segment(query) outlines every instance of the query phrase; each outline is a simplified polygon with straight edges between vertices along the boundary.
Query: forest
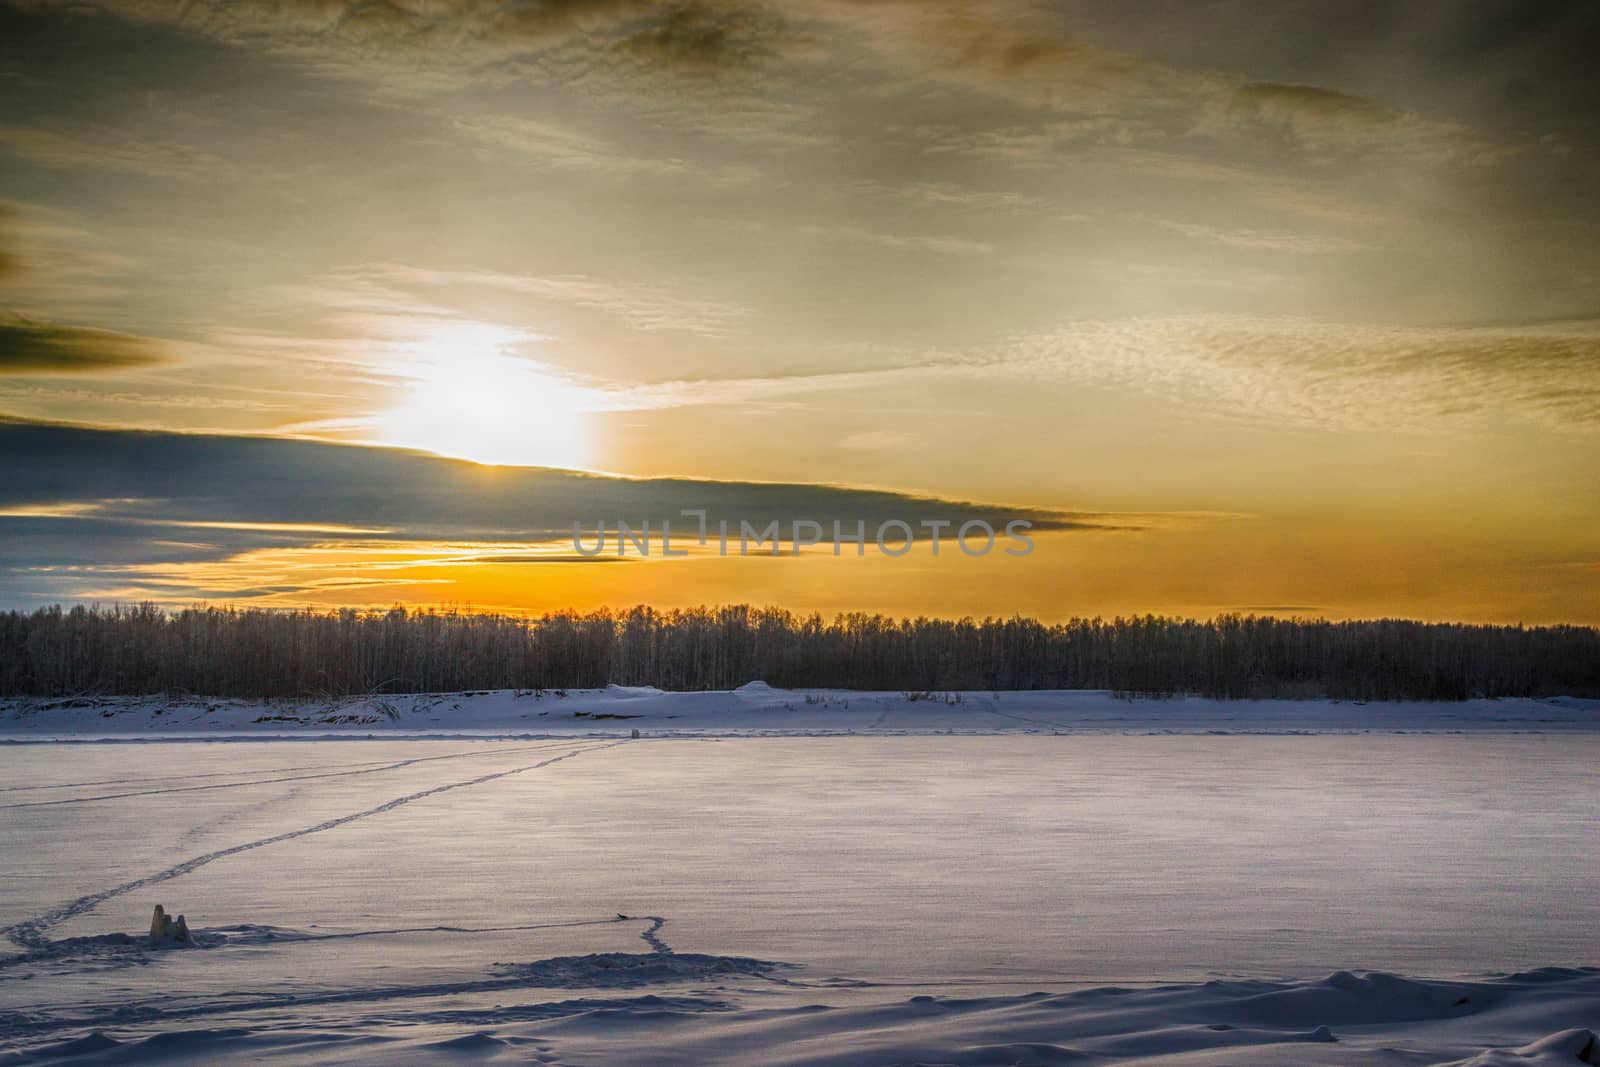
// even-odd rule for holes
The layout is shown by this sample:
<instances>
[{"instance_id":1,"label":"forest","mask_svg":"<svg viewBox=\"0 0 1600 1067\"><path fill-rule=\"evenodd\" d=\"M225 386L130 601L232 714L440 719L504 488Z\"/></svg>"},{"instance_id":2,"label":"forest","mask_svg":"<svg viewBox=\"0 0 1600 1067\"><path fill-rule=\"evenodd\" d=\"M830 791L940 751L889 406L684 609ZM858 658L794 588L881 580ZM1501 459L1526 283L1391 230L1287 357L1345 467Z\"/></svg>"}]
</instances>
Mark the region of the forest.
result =
<instances>
[{"instance_id":1,"label":"forest","mask_svg":"<svg viewBox=\"0 0 1600 1067\"><path fill-rule=\"evenodd\" d=\"M511 688L547 689L647 684L670 690L728 689L758 679L783 688L839 688L919 692L961 690L1098 689L1148 696L1191 694L1224 698L1296 698L1453 700L1511 696L1600 696L1600 630L1576 626L1523 627L1385 620L1328 622L1226 614L1205 621L1151 616L1044 623L1030 618L898 619L875 614L806 615L744 605L664 611L648 608L524 617L455 611L290 611L212 606L170 611L147 605L0 612L0 694L11 696L194 694L221 697L290 698Z\"/></svg>"}]
</instances>

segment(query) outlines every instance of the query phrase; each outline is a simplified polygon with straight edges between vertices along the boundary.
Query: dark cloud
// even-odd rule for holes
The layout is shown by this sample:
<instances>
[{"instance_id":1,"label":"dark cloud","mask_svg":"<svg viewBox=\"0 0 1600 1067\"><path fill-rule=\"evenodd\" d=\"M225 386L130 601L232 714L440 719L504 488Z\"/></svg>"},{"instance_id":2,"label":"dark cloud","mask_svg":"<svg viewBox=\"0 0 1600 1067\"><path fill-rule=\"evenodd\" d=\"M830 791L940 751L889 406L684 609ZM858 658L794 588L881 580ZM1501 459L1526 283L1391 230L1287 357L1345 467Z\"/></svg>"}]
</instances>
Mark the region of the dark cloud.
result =
<instances>
[{"instance_id":1,"label":"dark cloud","mask_svg":"<svg viewBox=\"0 0 1600 1067\"><path fill-rule=\"evenodd\" d=\"M1051 32L1018 30L1004 23L981 24L954 19L931 25L929 36L958 67L1003 78L1062 77L1113 87L1128 85L1132 80L1150 73L1147 65L1133 56L1117 54L1098 47L1085 38Z\"/></svg>"},{"instance_id":2,"label":"dark cloud","mask_svg":"<svg viewBox=\"0 0 1600 1067\"><path fill-rule=\"evenodd\" d=\"M20 317L0 318L0 375L47 375L88 373L129 369L163 363L166 357L159 343L150 339L101 329L46 323Z\"/></svg>"},{"instance_id":3,"label":"dark cloud","mask_svg":"<svg viewBox=\"0 0 1600 1067\"><path fill-rule=\"evenodd\" d=\"M16 210L8 205L0 203L0 284L21 273L21 263L13 248L14 238L11 231L17 216Z\"/></svg>"},{"instance_id":4,"label":"dark cloud","mask_svg":"<svg viewBox=\"0 0 1600 1067\"><path fill-rule=\"evenodd\" d=\"M774 54L783 37L781 26L775 20L763 17L754 10L724 4L714 8L706 4L690 2L672 8L656 21L626 38L620 47L626 52L656 64L709 71L751 65Z\"/></svg>"},{"instance_id":5,"label":"dark cloud","mask_svg":"<svg viewBox=\"0 0 1600 1067\"><path fill-rule=\"evenodd\" d=\"M436 4L358 0L191 0L179 5L156 4L147 0L106 0L104 8L137 22L175 22L218 39L304 51L310 47L361 53L363 64L383 53L412 65L418 60L467 70L522 53L541 51L582 37L597 53L620 43L626 51L668 64L713 68L747 62L766 51L779 9L756 0L487 0L449 0ZM60 6L46 2L37 6L48 9Z\"/></svg>"},{"instance_id":6,"label":"dark cloud","mask_svg":"<svg viewBox=\"0 0 1600 1067\"><path fill-rule=\"evenodd\" d=\"M1252 82L1235 87L1226 96L1225 112L1228 125L1270 143L1276 138L1312 152L1347 151L1355 161L1367 160L1374 149L1403 154L1412 164L1423 165L1473 158L1491 158L1499 148L1475 138L1461 125L1433 120L1415 113L1395 110L1368 97L1309 84L1269 82Z\"/></svg>"},{"instance_id":7,"label":"dark cloud","mask_svg":"<svg viewBox=\"0 0 1600 1067\"><path fill-rule=\"evenodd\" d=\"M776 519L787 538L790 521L805 518L824 524L824 540L836 518L851 532L860 519L872 537L879 523L894 517L917 526L923 519L987 520L999 531L1011 518L1027 519L1038 531L1127 530L1112 517L944 500L932 497L819 485L618 478L539 468L491 468L416 452L268 438L210 436L93 428L0 418L0 576L47 599L70 596L75 581L126 581L153 587L150 568L219 562L256 549L420 541L472 542L461 562L564 562L517 549L535 541L569 545L575 521L591 544L600 522L614 541L618 520L659 532L665 519L684 535L698 526L681 509L705 508L712 536L723 519L736 535L742 520L759 529ZM507 544L507 555L484 550L494 543Z\"/></svg>"},{"instance_id":8,"label":"dark cloud","mask_svg":"<svg viewBox=\"0 0 1600 1067\"><path fill-rule=\"evenodd\" d=\"M1247 113L1268 117L1275 116L1304 115L1322 119L1345 120L1377 124L1391 123L1398 118L1396 114L1360 97L1315 86L1264 82L1243 85L1233 92L1231 108L1236 113Z\"/></svg>"},{"instance_id":9,"label":"dark cloud","mask_svg":"<svg viewBox=\"0 0 1600 1067\"><path fill-rule=\"evenodd\" d=\"M1100 528L1109 524L1099 516L1033 509L1013 509L890 492L823 485L621 478L542 468L487 467L417 452L281 439L160 433L11 420L0 422L0 510L79 503L104 505L89 516L141 522L303 524L378 530L386 537L532 540L569 537L575 520L592 529L595 522L681 520L681 508L706 508L710 523L799 518L865 520L941 518L1028 518L1040 529Z\"/></svg>"},{"instance_id":10,"label":"dark cloud","mask_svg":"<svg viewBox=\"0 0 1600 1067\"><path fill-rule=\"evenodd\" d=\"M1362 34L1342 56L1330 53L1326 61L1359 77L1362 64L1375 86L1381 79L1388 93L1409 107L1425 108L1485 126L1526 134L1594 132L1600 112L1600 79L1594 78L1594 57L1600 48L1600 7L1586 0L1480 0L1448 5L1427 5L1388 0Z\"/></svg>"},{"instance_id":11,"label":"dark cloud","mask_svg":"<svg viewBox=\"0 0 1600 1067\"><path fill-rule=\"evenodd\" d=\"M524 0L524 2L505 5L492 19L492 35L503 35L525 41L546 41L607 26L664 6L657 0ZM461 15L470 17L471 2L457 5Z\"/></svg>"},{"instance_id":12,"label":"dark cloud","mask_svg":"<svg viewBox=\"0 0 1600 1067\"><path fill-rule=\"evenodd\" d=\"M1066 17L1093 27L1098 38L1161 62L1241 76L1251 81L1325 86L1399 110L1420 112L1483 129L1518 136L1594 131L1600 120L1600 80L1593 76L1593 58L1600 50L1600 7L1588 0L1462 0L1447 4L1423 4L1402 0L1290 0L1265 6L1252 0L1150 0L1137 4L1112 5L1087 0L1056 0Z\"/></svg>"}]
</instances>

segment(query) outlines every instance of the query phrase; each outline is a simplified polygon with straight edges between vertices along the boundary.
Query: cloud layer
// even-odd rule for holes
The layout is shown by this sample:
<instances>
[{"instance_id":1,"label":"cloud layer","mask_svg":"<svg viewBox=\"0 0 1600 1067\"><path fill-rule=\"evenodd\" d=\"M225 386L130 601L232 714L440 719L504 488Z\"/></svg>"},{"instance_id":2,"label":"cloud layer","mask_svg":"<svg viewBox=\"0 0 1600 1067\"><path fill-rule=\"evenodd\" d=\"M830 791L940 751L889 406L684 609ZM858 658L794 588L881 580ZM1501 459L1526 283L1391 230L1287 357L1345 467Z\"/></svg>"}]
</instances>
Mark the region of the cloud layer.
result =
<instances>
[{"instance_id":1,"label":"cloud layer","mask_svg":"<svg viewBox=\"0 0 1600 1067\"><path fill-rule=\"evenodd\" d=\"M0 420L0 570L16 594L42 588L59 597L63 572L75 583L138 582L187 565L220 565L256 550L340 545L378 553L417 543L450 543L455 560L571 562L574 523L591 544L602 523L614 540L619 521L658 532L670 521L680 542L693 542L699 519L682 515L684 509L704 510L711 535L725 521L736 539L742 522L760 530L776 519L786 538L793 519L821 523L824 544L831 540L834 520L851 532L863 521L871 538L880 523L895 518L918 528L924 520L985 520L998 531L1017 518L1044 532L1131 529L1139 520L1107 515L978 504L926 496L817 485L607 477L535 468L493 468L405 451L273 439L136 432ZM219 587L168 590L178 596L224 595ZM225 595L251 596L250 588L234 588Z\"/></svg>"},{"instance_id":2,"label":"cloud layer","mask_svg":"<svg viewBox=\"0 0 1600 1067\"><path fill-rule=\"evenodd\" d=\"M1528 556L1595 559L1595 498L1580 483L1600 420L1600 224L1591 189L1600 166L1600 8L1574 0L1187 2L880 0L18 0L0 11L0 413L17 417L9 540L39 588L108 589L70 576L71 559L164 560L191 589L280 588L278 577L229 586L227 562L252 551L316 551L321 538L479 540L507 553L581 515L657 513L702 503L763 513L879 506L817 483L916 487L893 505L996 495L1050 512L1065 501L1107 511L1275 512L1288 525L1377 505L1412 510L1360 538L1403 536L1419 512L1461 514L1449 535L1462 559L1510 528L1540 541ZM641 483L539 471L496 471L491 494L481 470L426 456L332 448L304 436L653 475ZM1326 591L1252 588L1219 603L1327 603ZM45 421L164 431L155 437L39 427ZM1314 491L1306 470L1340 474Z\"/></svg>"}]
</instances>

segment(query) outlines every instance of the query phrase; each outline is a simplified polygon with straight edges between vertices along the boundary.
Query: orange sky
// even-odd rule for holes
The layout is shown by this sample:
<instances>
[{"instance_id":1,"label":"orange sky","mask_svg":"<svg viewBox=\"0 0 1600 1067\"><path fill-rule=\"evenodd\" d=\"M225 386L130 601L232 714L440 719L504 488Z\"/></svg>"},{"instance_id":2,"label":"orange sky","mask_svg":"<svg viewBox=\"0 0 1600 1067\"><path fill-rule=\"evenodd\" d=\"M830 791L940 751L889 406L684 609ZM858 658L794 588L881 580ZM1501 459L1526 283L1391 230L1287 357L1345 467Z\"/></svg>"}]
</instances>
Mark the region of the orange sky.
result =
<instances>
[{"instance_id":1,"label":"orange sky","mask_svg":"<svg viewBox=\"0 0 1600 1067\"><path fill-rule=\"evenodd\" d=\"M1120 4L720 0L532 6L517 19L467 0L421 15L299 4L161 5L111 0L96 14L50 3L6 10L0 70L0 418L12 420L0 467L0 583L11 606L78 600L227 600L277 605L435 603L513 610L748 601L819 610L1042 615L1244 612L1600 623L1600 319L1600 222L1591 204L1600 103L1569 12L1508 24L1493 4L1363 6L1308 38L1295 0L1269 25L1236 3L1139 11ZM354 507L372 470L412 486L403 461L349 459L358 445L398 448L494 464L673 479L672 508L734 482L724 503L815 499L826 485L1094 517L1093 529L1047 533L1027 559L696 559L610 565L484 562L551 535L622 490L582 481L538 483L539 521L495 503L495 470L452 467L403 502ZM328 442L348 451L226 450L201 434ZM130 429L169 435L132 463ZM52 424L98 427L100 434L54 435ZM833 517L868 497L829 497Z\"/></svg>"}]
</instances>

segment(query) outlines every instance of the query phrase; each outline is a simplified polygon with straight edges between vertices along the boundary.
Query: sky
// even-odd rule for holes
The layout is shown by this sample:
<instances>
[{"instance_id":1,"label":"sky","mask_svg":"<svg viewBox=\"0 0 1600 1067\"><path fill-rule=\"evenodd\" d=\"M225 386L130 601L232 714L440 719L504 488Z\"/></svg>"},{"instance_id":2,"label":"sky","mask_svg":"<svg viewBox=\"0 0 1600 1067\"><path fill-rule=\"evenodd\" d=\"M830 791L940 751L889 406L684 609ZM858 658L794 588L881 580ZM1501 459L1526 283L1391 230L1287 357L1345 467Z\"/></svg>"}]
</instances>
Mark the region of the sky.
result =
<instances>
[{"instance_id":1,"label":"sky","mask_svg":"<svg viewBox=\"0 0 1600 1067\"><path fill-rule=\"evenodd\" d=\"M820 611L1042 616L1220 612L1600 624L1600 213L1592 206L1600 172L1600 9L1586 2L1338 0L977 0L229 0L0 0L0 606L144 600L298 606L449 605L516 612L745 601ZM1031 522L1032 552L837 552L825 543L771 555L588 559L573 551L572 523L681 521L684 508L726 521Z\"/></svg>"}]
</instances>

